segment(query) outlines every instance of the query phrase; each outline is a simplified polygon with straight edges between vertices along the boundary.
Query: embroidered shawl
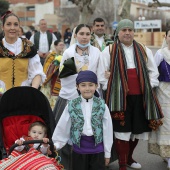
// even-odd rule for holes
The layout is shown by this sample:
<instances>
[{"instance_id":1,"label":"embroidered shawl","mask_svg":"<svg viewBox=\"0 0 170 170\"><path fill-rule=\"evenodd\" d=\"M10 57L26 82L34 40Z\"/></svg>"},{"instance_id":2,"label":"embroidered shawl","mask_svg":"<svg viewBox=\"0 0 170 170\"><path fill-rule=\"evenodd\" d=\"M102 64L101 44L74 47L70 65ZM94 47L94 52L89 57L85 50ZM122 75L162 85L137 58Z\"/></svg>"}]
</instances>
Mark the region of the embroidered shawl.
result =
<instances>
[{"instance_id":1,"label":"embroidered shawl","mask_svg":"<svg viewBox=\"0 0 170 170\"><path fill-rule=\"evenodd\" d=\"M127 74L127 65L123 48L120 43L118 39L113 45L111 53L111 69L110 67L111 74L108 83L106 98L106 102L109 108L112 113L117 113L112 117L120 119L118 120L124 120L124 112L126 109L126 98L128 90L127 79L128 79ZM152 125L151 125L153 129L158 127L157 126L155 120L158 120L163 117L163 115L159 104L155 94L151 87L148 72L147 66L146 65L147 55L143 46L135 41L133 41L134 53L134 60L137 71L138 77L139 75L140 86L143 96L143 103L145 111L145 115L147 120L152 120ZM126 122L122 122L122 127L123 125Z\"/></svg>"},{"instance_id":2,"label":"embroidered shawl","mask_svg":"<svg viewBox=\"0 0 170 170\"><path fill-rule=\"evenodd\" d=\"M43 84L44 87L50 80L51 85L50 88L51 86L51 90L50 92L52 96L58 96L61 88L61 83L59 77L59 67L60 61L62 57L61 55L57 55L55 51L52 51L47 57L44 63L43 70L47 77L44 83Z\"/></svg>"},{"instance_id":3,"label":"embroidered shawl","mask_svg":"<svg viewBox=\"0 0 170 170\"><path fill-rule=\"evenodd\" d=\"M161 51L163 55L166 62L170 65L170 49L169 51L168 47L164 47L166 48L162 48Z\"/></svg>"},{"instance_id":4,"label":"embroidered shawl","mask_svg":"<svg viewBox=\"0 0 170 170\"><path fill-rule=\"evenodd\" d=\"M93 34L92 32L90 42L92 46L94 46L98 48L98 50L99 48L101 52L103 49L101 49L101 48L96 39L95 38L94 32ZM103 48L104 48L110 44L113 44L113 41L108 37L109 36L105 34L103 35L104 41L103 47L104 46Z\"/></svg>"},{"instance_id":5,"label":"embroidered shawl","mask_svg":"<svg viewBox=\"0 0 170 170\"><path fill-rule=\"evenodd\" d=\"M35 45L33 45L31 41L30 41L25 38L21 38L22 42L22 49L20 54L19 52L19 54L15 56L15 54L14 54L6 48L4 46L2 41L0 41L0 58L2 58L6 57L15 59L16 58L30 58L34 57L37 53L37 51L35 47Z\"/></svg>"}]
</instances>

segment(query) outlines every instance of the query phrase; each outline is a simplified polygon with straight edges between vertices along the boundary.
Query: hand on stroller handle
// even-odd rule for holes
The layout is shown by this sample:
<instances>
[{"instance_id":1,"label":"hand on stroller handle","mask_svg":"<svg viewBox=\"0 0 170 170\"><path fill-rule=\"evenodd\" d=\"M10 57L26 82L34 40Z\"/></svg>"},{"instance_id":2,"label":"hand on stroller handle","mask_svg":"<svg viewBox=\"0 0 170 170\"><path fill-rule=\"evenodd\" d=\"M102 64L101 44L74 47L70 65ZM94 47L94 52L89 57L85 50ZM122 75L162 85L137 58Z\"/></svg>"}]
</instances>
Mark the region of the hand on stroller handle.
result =
<instances>
[{"instance_id":1,"label":"hand on stroller handle","mask_svg":"<svg viewBox=\"0 0 170 170\"><path fill-rule=\"evenodd\" d=\"M50 150L52 153L51 157L52 156L53 156L54 153L55 155L54 151L54 145L52 141L50 141L46 143L42 140L31 140L27 141L23 141L23 144L21 145L26 145L38 143L47 144L51 145L50 146ZM15 143L15 144L12 145L9 151L9 156L11 153L15 148L15 147L19 146L19 145Z\"/></svg>"},{"instance_id":2,"label":"hand on stroller handle","mask_svg":"<svg viewBox=\"0 0 170 170\"><path fill-rule=\"evenodd\" d=\"M49 147L48 146L49 139L48 138L45 138L41 139L33 139L36 140L43 140L43 144L45 147ZM22 145L23 145L23 143L25 140L21 138L21 139L16 140L15 143L19 145L19 146ZM32 138L31 140L33 140Z\"/></svg>"},{"instance_id":3,"label":"hand on stroller handle","mask_svg":"<svg viewBox=\"0 0 170 170\"><path fill-rule=\"evenodd\" d=\"M49 103L46 97L38 90L31 87L24 86L20 87L15 87L6 91L1 98L0 103L0 119L2 123L1 128L2 126L1 140L1 153L0 169L6 169L1 167L4 166L12 170L16 169L22 165L23 169L33 169L35 166L43 169L47 167L51 167L58 170L64 169L60 162L61 162L61 158L55 150L54 152L54 146L51 140L53 132L55 128L55 121L54 116ZM37 137L32 136L32 129L34 130L36 129L39 133L39 129L42 131L41 135ZM15 143L17 139L21 140L24 139L23 146L19 143L19 145ZM50 142L41 140L34 140L37 139L42 139L47 136ZM35 126L30 126L33 124Z\"/></svg>"}]
</instances>

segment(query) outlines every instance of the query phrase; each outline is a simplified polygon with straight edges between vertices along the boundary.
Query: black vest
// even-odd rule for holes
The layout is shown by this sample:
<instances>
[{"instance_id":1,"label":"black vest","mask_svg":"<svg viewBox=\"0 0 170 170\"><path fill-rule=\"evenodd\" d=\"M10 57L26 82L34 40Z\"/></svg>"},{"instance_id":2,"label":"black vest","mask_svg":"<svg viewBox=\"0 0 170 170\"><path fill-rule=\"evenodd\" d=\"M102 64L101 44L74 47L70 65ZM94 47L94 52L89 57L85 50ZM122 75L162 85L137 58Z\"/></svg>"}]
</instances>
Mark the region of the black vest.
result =
<instances>
[{"instance_id":1,"label":"black vest","mask_svg":"<svg viewBox=\"0 0 170 170\"><path fill-rule=\"evenodd\" d=\"M36 32L34 35L34 43L38 51L39 47L39 42L40 36L40 32ZM47 50L50 50L50 47L52 43L52 37L53 39L52 34L52 32L51 34L48 30L46 33L47 33L48 45L49 49Z\"/></svg>"}]
</instances>

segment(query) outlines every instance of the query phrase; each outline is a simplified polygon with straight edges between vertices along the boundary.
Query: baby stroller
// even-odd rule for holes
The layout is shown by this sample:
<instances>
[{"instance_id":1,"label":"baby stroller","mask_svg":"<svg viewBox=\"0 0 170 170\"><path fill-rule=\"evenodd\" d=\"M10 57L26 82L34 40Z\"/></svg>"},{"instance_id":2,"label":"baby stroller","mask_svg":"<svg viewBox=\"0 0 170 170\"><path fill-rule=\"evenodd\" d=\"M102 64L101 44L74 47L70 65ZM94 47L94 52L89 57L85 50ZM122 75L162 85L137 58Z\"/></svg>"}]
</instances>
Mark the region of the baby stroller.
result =
<instances>
[{"instance_id":1,"label":"baby stroller","mask_svg":"<svg viewBox=\"0 0 170 170\"><path fill-rule=\"evenodd\" d=\"M1 129L0 138L0 145L1 159L3 159L0 163L0 169L12 169L14 163L16 167L15 169L28 169L34 164L34 168L29 169L55 169L59 170L63 168L54 158L53 159L46 156L34 149L34 150L29 151L28 157L27 154L25 154L24 158L18 157L16 158L14 154L14 159L10 162L8 157L16 146L18 146L17 144L13 145L17 139L24 135L28 135L28 128L30 124L36 121L41 121L45 123L48 129L48 133L47 135L50 140L55 127L55 120L49 103L46 97L38 90L34 88L30 87L15 87L5 92L2 96L0 100L0 131ZM49 142L51 149L53 158L57 155L53 152L54 149L52 141ZM4 161L3 160L8 161L6 164L10 164L10 166L1 167ZM35 141L35 140L30 142L41 143L44 141ZM28 144L30 141L25 141L24 144ZM42 166L39 165L41 161ZM21 166L23 168L17 168ZM41 157L43 159L38 159Z\"/></svg>"}]
</instances>

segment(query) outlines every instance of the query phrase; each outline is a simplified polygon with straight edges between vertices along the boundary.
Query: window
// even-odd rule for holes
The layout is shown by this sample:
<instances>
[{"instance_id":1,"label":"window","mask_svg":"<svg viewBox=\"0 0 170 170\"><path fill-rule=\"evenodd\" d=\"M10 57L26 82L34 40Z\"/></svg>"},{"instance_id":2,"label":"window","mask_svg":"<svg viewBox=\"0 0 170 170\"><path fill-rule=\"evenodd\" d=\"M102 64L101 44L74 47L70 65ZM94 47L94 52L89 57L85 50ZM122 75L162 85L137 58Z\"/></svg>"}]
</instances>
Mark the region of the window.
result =
<instances>
[{"instance_id":1,"label":"window","mask_svg":"<svg viewBox=\"0 0 170 170\"><path fill-rule=\"evenodd\" d=\"M28 19L24 17L20 17L20 19L19 17L20 21L24 21Z\"/></svg>"},{"instance_id":2,"label":"window","mask_svg":"<svg viewBox=\"0 0 170 170\"><path fill-rule=\"evenodd\" d=\"M26 7L27 11L35 11L35 6L28 6L30 7Z\"/></svg>"},{"instance_id":3,"label":"window","mask_svg":"<svg viewBox=\"0 0 170 170\"><path fill-rule=\"evenodd\" d=\"M27 17L27 20L30 21L35 21L35 17Z\"/></svg>"}]
</instances>

